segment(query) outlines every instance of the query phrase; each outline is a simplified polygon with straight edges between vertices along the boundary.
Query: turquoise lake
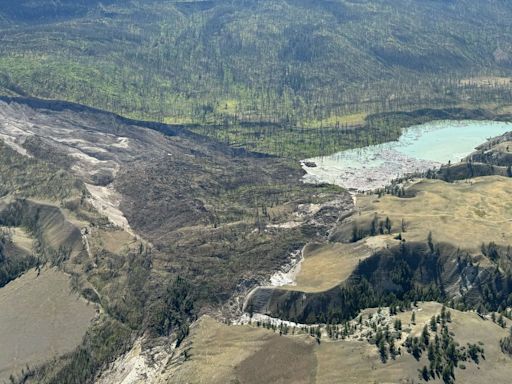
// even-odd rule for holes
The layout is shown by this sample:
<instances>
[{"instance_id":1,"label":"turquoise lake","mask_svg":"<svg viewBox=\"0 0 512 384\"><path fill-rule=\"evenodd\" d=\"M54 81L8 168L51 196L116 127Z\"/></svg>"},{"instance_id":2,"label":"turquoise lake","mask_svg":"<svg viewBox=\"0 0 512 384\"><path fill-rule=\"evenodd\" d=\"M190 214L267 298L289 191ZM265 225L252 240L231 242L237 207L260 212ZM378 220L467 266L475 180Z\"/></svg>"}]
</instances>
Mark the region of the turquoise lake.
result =
<instances>
[{"instance_id":1,"label":"turquoise lake","mask_svg":"<svg viewBox=\"0 0 512 384\"><path fill-rule=\"evenodd\" d=\"M488 139L512 130L512 123L488 121L437 121L406 128L398 141L369 146L364 148L343 151L332 155L308 159L304 161L316 163L317 167L311 167L303 166L307 173L304 179L308 182L326 182L340 185L351 190L364 191L382 187L390 183L392 179L408 173L425 171L450 162L454 163L459 161L474 151L476 147L483 143Z\"/></svg>"}]
</instances>

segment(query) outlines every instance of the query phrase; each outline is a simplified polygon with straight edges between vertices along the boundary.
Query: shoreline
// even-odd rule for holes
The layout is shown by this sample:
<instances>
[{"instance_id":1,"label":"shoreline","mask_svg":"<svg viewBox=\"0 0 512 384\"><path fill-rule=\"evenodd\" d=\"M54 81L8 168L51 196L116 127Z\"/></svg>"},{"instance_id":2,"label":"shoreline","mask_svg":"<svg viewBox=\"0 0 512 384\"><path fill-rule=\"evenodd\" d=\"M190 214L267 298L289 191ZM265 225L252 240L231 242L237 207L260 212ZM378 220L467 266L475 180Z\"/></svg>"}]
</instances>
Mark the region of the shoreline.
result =
<instances>
[{"instance_id":1,"label":"shoreline","mask_svg":"<svg viewBox=\"0 0 512 384\"><path fill-rule=\"evenodd\" d=\"M492 137L501 135L512 130L512 124L507 122L468 120L442 120L406 128L398 140L340 152L327 156L305 159L300 161L301 166L304 171L303 182L315 184L326 183L337 185L346 189L352 194L363 193L377 190L390 185L392 181L411 174L420 174L429 170L434 170L446 163L455 163L461 161L467 156L474 152L478 145ZM450 143L460 137L459 147L454 150Z\"/></svg>"}]
</instances>

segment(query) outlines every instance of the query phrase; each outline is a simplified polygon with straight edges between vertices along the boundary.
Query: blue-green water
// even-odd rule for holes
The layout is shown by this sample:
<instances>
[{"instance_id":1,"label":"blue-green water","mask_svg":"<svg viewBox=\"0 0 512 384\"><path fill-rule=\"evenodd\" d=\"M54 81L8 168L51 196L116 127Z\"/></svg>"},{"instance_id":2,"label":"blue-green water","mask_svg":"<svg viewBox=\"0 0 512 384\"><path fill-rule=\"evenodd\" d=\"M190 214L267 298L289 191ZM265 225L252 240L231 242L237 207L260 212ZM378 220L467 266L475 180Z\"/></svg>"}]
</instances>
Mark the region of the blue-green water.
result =
<instances>
[{"instance_id":1,"label":"blue-green water","mask_svg":"<svg viewBox=\"0 0 512 384\"><path fill-rule=\"evenodd\" d=\"M398 141L369 146L364 148L344 151L328 156L306 159L315 163L318 167L304 167L308 174L306 180L316 182L322 181L337 184L353 190L368 190L382 187L398 176L413 172L422 171L450 162L454 163L459 161L474 151L476 147L483 143L489 138L498 136L508 131L512 131L512 123L485 121L437 121L429 123L407 128Z\"/></svg>"},{"instance_id":2,"label":"blue-green water","mask_svg":"<svg viewBox=\"0 0 512 384\"><path fill-rule=\"evenodd\" d=\"M501 122L477 121L465 121L461 122L453 121L440 121L409 128L404 133L400 138L396 150L410 157L442 163L453 162L457 162L471 153L478 146L483 143L489 138L497 136L512 130L512 124Z\"/></svg>"}]
</instances>

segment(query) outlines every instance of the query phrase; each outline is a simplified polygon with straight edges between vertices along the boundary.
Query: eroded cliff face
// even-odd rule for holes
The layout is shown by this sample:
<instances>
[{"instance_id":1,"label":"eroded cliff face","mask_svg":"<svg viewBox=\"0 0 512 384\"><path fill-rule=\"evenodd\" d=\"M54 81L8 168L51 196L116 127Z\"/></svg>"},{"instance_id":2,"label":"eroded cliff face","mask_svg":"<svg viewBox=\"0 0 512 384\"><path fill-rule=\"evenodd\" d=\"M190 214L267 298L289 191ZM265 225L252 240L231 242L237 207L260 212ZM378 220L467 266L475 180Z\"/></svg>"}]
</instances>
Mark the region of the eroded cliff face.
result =
<instances>
[{"instance_id":1,"label":"eroded cliff face","mask_svg":"<svg viewBox=\"0 0 512 384\"><path fill-rule=\"evenodd\" d=\"M361 262L347 280L336 287L324 292L314 293L295 291L289 288L285 290L267 288L256 292L248 305L254 313L263 313L273 317L298 323L314 324L321 323L337 323L354 318L360 310L368 307L385 306L419 300L431 300L448 301L473 308L483 305L494 311L507 303L512 292L512 282L508 274L497 269L496 265L483 256L474 257L448 244L440 244L433 254L429 249L427 244L412 243L405 245L378 251L372 256ZM501 264L510 266L510 253L507 257L506 250L502 250L503 258Z\"/></svg>"}]
</instances>

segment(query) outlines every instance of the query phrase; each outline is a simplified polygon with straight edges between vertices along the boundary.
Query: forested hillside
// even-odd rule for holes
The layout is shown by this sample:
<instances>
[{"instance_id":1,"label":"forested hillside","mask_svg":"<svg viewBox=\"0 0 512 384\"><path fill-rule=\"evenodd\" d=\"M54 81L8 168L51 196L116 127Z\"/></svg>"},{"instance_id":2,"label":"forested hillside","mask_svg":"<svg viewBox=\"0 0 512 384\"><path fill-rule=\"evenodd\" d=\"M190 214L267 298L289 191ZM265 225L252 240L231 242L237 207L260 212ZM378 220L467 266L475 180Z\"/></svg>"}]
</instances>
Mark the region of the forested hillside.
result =
<instances>
[{"instance_id":1,"label":"forested hillside","mask_svg":"<svg viewBox=\"0 0 512 384\"><path fill-rule=\"evenodd\" d=\"M0 83L3 93L63 99L77 101L134 117L172 122L188 122L264 121L316 127L359 123L367 112L427 106L443 106L464 103L498 102L511 99L512 44L510 38L511 32L512 3L504 0L481 1L465 0L268 0L156 1L152 0L124 1L22 1L4 0L0 9Z\"/></svg>"}]
</instances>

